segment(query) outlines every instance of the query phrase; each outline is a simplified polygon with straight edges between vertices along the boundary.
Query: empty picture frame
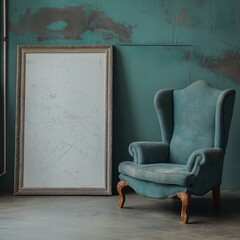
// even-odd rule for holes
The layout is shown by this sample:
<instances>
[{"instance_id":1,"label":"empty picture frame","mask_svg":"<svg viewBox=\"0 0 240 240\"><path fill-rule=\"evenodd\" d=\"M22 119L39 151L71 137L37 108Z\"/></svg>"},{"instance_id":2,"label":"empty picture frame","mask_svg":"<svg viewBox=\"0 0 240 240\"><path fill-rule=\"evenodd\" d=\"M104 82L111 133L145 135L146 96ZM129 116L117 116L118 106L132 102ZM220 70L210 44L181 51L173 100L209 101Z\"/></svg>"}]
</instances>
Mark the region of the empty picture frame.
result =
<instances>
[{"instance_id":1,"label":"empty picture frame","mask_svg":"<svg viewBox=\"0 0 240 240\"><path fill-rule=\"evenodd\" d=\"M17 102L16 125L15 172L14 194L19 195L111 195L112 157L112 46L18 46Z\"/></svg>"}]
</instances>

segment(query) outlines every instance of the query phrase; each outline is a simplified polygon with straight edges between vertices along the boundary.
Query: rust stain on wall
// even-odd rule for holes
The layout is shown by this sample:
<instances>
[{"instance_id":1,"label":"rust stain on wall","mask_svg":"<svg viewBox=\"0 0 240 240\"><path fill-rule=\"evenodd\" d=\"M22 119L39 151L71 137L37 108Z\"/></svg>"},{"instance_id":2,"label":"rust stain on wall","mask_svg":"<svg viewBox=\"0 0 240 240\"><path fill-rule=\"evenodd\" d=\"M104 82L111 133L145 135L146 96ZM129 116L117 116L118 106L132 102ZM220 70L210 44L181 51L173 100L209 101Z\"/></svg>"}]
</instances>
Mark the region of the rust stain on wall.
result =
<instances>
[{"instance_id":1,"label":"rust stain on wall","mask_svg":"<svg viewBox=\"0 0 240 240\"><path fill-rule=\"evenodd\" d=\"M219 73L223 74L227 76L231 79L235 81L240 82L240 51L227 51L223 56L219 57L213 57L209 56L205 57L194 53L194 57L198 59L199 63L199 65L203 68L207 68L211 71L215 73Z\"/></svg>"},{"instance_id":2,"label":"rust stain on wall","mask_svg":"<svg viewBox=\"0 0 240 240\"><path fill-rule=\"evenodd\" d=\"M190 14L189 10L185 9L183 9L178 13L176 14L168 10L167 9L165 13L167 18L166 19L167 23L171 24L175 24L186 27L194 27L198 25L199 24L196 18L192 17Z\"/></svg>"},{"instance_id":3,"label":"rust stain on wall","mask_svg":"<svg viewBox=\"0 0 240 240\"><path fill-rule=\"evenodd\" d=\"M176 19L178 24L185 26L187 26L191 24L190 20L189 19L189 12L187 10L183 10L177 15Z\"/></svg>"},{"instance_id":4,"label":"rust stain on wall","mask_svg":"<svg viewBox=\"0 0 240 240\"><path fill-rule=\"evenodd\" d=\"M198 5L201 7L205 4L205 0L196 0Z\"/></svg>"},{"instance_id":5,"label":"rust stain on wall","mask_svg":"<svg viewBox=\"0 0 240 240\"><path fill-rule=\"evenodd\" d=\"M116 38L121 42L130 42L132 36L133 26L123 23L115 22L110 18L102 11L90 9L82 5L74 7L58 8L42 8L33 14L32 15L30 9L27 9L25 13L21 18L18 23L14 24L10 24L10 30L19 34L33 33L37 35L38 41L50 40L55 39L71 39L76 40L81 39L83 34L87 31L98 32L103 36L105 40L111 40ZM54 30L47 28L49 24L53 23L58 21L62 21L66 22L66 26L61 29Z\"/></svg>"}]
</instances>

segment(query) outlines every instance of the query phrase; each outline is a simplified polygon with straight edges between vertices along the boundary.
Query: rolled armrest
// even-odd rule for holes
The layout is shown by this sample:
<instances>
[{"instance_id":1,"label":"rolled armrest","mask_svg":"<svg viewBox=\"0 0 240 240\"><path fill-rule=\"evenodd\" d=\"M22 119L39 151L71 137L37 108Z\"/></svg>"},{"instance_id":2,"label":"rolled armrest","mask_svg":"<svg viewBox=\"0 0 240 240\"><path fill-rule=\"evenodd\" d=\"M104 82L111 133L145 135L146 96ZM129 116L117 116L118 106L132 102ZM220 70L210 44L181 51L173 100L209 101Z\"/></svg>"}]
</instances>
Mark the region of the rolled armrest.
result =
<instances>
[{"instance_id":1,"label":"rolled armrest","mask_svg":"<svg viewBox=\"0 0 240 240\"><path fill-rule=\"evenodd\" d=\"M134 162L140 164L149 164L167 162L168 158L169 150L169 144L160 142L134 142L129 145L129 151L130 155L134 158Z\"/></svg>"},{"instance_id":2,"label":"rolled armrest","mask_svg":"<svg viewBox=\"0 0 240 240\"><path fill-rule=\"evenodd\" d=\"M213 166L217 164L221 164L224 156L224 150L220 148L202 148L204 149L200 149L193 152L189 158L187 163L186 166L185 170L189 172L198 172L198 169L202 166Z\"/></svg>"}]
</instances>

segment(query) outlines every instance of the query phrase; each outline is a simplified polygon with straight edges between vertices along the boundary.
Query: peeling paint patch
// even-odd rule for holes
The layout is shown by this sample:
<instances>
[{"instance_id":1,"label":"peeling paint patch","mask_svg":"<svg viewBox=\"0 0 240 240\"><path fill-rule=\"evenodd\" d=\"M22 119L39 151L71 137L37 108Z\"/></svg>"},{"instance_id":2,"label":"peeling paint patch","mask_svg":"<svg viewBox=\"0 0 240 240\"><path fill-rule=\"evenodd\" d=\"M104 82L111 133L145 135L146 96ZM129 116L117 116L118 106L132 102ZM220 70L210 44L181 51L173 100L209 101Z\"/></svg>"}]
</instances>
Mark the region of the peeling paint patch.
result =
<instances>
[{"instance_id":1,"label":"peeling paint patch","mask_svg":"<svg viewBox=\"0 0 240 240\"><path fill-rule=\"evenodd\" d=\"M215 73L219 73L225 75L234 81L239 82L240 82L240 51L235 51L231 50L233 51L228 51L223 54L223 56L219 57L207 56L203 56L198 54L194 54L194 59L195 57L198 61L199 65L203 68L207 68L211 71Z\"/></svg>"},{"instance_id":2,"label":"peeling paint patch","mask_svg":"<svg viewBox=\"0 0 240 240\"><path fill-rule=\"evenodd\" d=\"M68 39L77 40L82 39L82 36L86 31L97 32L101 34L105 40L111 40L116 39L123 43L130 42L131 40L133 30L133 26L123 23L116 22L110 18L102 11L96 10L88 6L80 5L80 6L61 8L42 8L33 14L31 14L31 10L27 9L24 14L16 24L10 23L10 31L23 35L27 33L33 33L37 35L38 42L39 41L58 39ZM65 22L66 24L61 28L48 28L53 24L59 22Z\"/></svg>"}]
</instances>

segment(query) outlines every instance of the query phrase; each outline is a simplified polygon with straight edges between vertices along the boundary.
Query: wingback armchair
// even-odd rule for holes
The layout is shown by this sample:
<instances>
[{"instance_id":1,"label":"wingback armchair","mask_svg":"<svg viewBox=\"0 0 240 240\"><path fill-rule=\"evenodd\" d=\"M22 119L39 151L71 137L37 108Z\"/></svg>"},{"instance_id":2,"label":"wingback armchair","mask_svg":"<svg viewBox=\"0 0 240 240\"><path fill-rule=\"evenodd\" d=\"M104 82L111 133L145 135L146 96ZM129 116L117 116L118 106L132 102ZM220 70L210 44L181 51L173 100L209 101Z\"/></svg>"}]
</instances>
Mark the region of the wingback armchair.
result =
<instances>
[{"instance_id":1,"label":"wingback armchair","mask_svg":"<svg viewBox=\"0 0 240 240\"><path fill-rule=\"evenodd\" d=\"M124 187L129 186L142 196L158 199L177 196L182 200L181 218L183 223L187 223L189 219L188 208L190 200L192 194L200 196L212 190L213 202L215 208L220 208L220 187L222 176L223 162L228 139L228 135L232 116L235 94L234 89L229 89L222 91L214 88L205 81L197 81L186 88L181 90L160 90L156 95L154 101L160 125L162 137L162 142L134 142L129 145L129 153L133 157L133 161L127 161L121 162L119 166L120 178L117 188L119 195L119 207L122 208L125 201L125 194Z\"/></svg>"}]
</instances>

